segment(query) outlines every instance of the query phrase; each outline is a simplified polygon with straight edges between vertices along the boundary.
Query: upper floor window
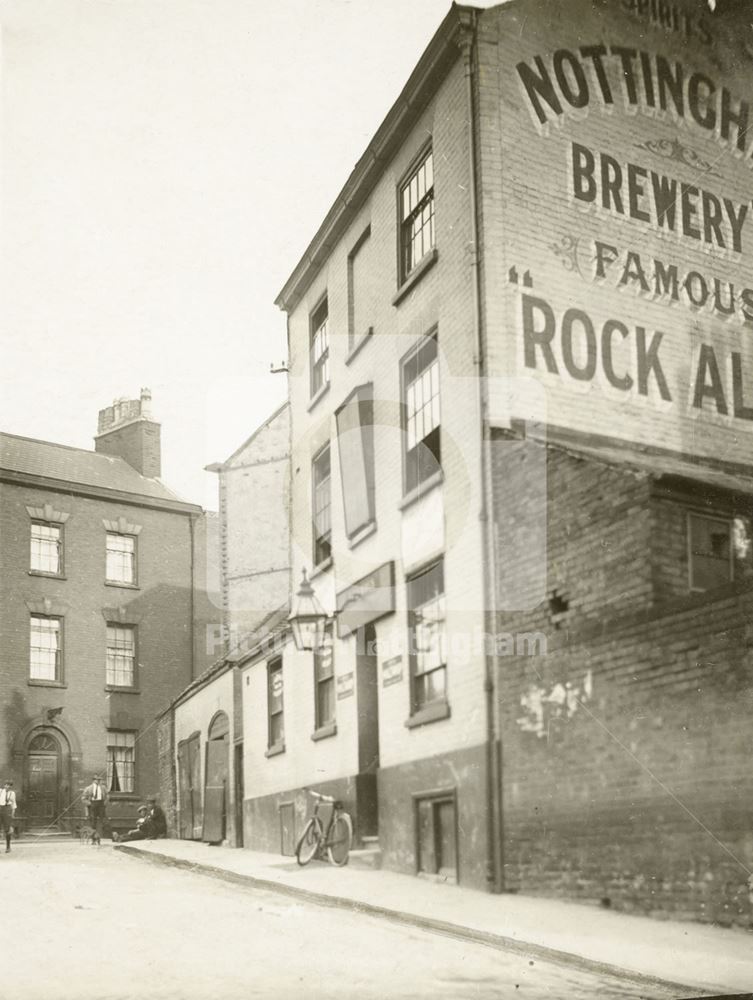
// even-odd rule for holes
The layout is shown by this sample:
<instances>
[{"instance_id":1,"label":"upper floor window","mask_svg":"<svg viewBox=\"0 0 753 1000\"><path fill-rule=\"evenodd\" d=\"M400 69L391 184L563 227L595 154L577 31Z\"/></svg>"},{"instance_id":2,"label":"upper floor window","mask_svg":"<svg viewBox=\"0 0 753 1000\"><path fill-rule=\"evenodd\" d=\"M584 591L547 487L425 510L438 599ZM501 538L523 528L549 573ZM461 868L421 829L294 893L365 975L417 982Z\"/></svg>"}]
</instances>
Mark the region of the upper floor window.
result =
<instances>
[{"instance_id":1,"label":"upper floor window","mask_svg":"<svg viewBox=\"0 0 753 1000\"><path fill-rule=\"evenodd\" d=\"M269 662L267 667L268 677L268 748L281 747L284 743L284 716L283 693L283 678L282 659L278 658Z\"/></svg>"},{"instance_id":2,"label":"upper floor window","mask_svg":"<svg viewBox=\"0 0 753 1000\"><path fill-rule=\"evenodd\" d=\"M380 270L374 266L370 224L356 242L349 254L347 264L348 288L348 347L350 351L373 330L377 300L376 287Z\"/></svg>"},{"instance_id":3,"label":"upper floor window","mask_svg":"<svg viewBox=\"0 0 753 1000\"><path fill-rule=\"evenodd\" d=\"M339 463L346 535L350 539L376 519L375 499L374 409L373 383L368 383L356 387L336 413Z\"/></svg>"},{"instance_id":4,"label":"upper floor window","mask_svg":"<svg viewBox=\"0 0 753 1000\"><path fill-rule=\"evenodd\" d=\"M419 263L435 245L433 154L430 148L424 154L407 179L400 188L399 195L400 227L400 283L404 282Z\"/></svg>"},{"instance_id":5,"label":"upper floor window","mask_svg":"<svg viewBox=\"0 0 753 1000\"><path fill-rule=\"evenodd\" d=\"M311 314L310 321L311 361L311 395L313 396L329 384L329 340L328 317L328 302L326 296Z\"/></svg>"},{"instance_id":6,"label":"upper floor window","mask_svg":"<svg viewBox=\"0 0 753 1000\"><path fill-rule=\"evenodd\" d=\"M404 457L405 479L405 493L410 492L441 469L438 342L436 333L426 338L403 363Z\"/></svg>"},{"instance_id":7,"label":"upper floor window","mask_svg":"<svg viewBox=\"0 0 753 1000\"><path fill-rule=\"evenodd\" d=\"M313 520L313 561L315 566L327 561L331 556L331 470L330 447L328 443L314 458L312 464L312 498Z\"/></svg>"},{"instance_id":8,"label":"upper floor window","mask_svg":"<svg viewBox=\"0 0 753 1000\"><path fill-rule=\"evenodd\" d=\"M62 651L61 630L61 618L36 615L32 615L30 622L30 680L61 681L61 655Z\"/></svg>"},{"instance_id":9,"label":"upper floor window","mask_svg":"<svg viewBox=\"0 0 753 1000\"><path fill-rule=\"evenodd\" d=\"M106 536L106 582L136 585L136 537L129 535L117 534L108 532Z\"/></svg>"},{"instance_id":10,"label":"upper floor window","mask_svg":"<svg viewBox=\"0 0 753 1000\"><path fill-rule=\"evenodd\" d=\"M317 730L335 723L335 688L333 635L331 625L325 629L322 643L314 652L315 690L315 722Z\"/></svg>"},{"instance_id":11,"label":"upper floor window","mask_svg":"<svg viewBox=\"0 0 753 1000\"><path fill-rule=\"evenodd\" d=\"M63 572L63 550L62 529L60 525L37 522L31 522L30 549L30 569L35 572L59 575Z\"/></svg>"},{"instance_id":12,"label":"upper floor window","mask_svg":"<svg viewBox=\"0 0 753 1000\"><path fill-rule=\"evenodd\" d=\"M743 517L717 517L691 512L688 516L688 537L690 584L691 590L706 591L752 574L752 552L751 520Z\"/></svg>"},{"instance_id":13,"label":"upper floor window","mask_svg":"<svg viewBox=\"0 0 753 1000\"><path fill-rule=\"evenodd\" d=\"M133 793L135 789L135 754L136 734L132 732L123 732L110 730L107 734L107 790L111 793Z\"/></svg>"},{"instance_id":14,"label":"upper floor window","mask_svg":"<svg viewBox=\"0 0 753 1000\"><path fill-rule=\"evenodd\" d=\"M136 641L134 626L107 625L106 652L106 686L123 687L131 688L135 687Z\"/></svg>"},{"instance_id":15,"label":"upper floor window","mask_svg":"<svg viewBox=\"0 0 753 1000\"><path fill-rule=\"evenodd\" d=\"M446 661L445 606L443 560L439 560L408 579L407 585L413 712L418 711L431 703L446 700Z\"/></svg>"}]
</instances>

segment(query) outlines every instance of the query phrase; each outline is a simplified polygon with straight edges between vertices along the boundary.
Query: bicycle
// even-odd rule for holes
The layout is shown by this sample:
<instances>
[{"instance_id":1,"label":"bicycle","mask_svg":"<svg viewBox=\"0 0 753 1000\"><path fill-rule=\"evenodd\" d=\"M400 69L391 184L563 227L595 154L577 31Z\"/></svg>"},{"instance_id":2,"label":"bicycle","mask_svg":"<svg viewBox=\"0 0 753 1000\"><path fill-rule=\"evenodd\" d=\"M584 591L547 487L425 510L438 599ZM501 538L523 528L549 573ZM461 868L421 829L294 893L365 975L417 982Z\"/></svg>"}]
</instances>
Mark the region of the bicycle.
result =
<instances>
[{"instance_id":1,"label":"bicycle","mask_svg":"<svg viewBox=\"0 0 753 1000\"><path fill-rule=\"evenodd\" d=\"M317 854L321 854L325 848L330 862L334 865L340 867L347 864L353 836L352 822L348 813L344 811L342 802L331 797L309 790L309 794L315 799L314 814L307 823L297 843L295 851L298 864L303 866L309 863ZM321 803L332 804L332 810L326 830L318 814Z\"/></svg>"}]
</instances>

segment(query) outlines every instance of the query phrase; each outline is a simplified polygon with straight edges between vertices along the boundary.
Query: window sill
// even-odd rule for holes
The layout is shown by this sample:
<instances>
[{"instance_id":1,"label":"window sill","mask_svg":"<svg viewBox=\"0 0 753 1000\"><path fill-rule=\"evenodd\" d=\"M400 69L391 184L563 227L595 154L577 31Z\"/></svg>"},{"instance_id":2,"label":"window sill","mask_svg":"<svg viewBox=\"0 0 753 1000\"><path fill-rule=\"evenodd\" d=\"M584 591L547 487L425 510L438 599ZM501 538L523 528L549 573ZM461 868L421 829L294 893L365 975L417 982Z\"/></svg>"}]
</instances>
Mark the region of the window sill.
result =
<instances>
[{"instance_id":1,"label":"window sill","mask_svg":"<svg viewBox=\"0 0 753 1000\"><path fill-rule=\"evenodd\" d=\"M311 398L306 411L310 413L319 402L329 391L330 387L330 383L328 382L321 387Z\"/></svg>"},{"instance_id":2,"label":"window sill","mask_svg":"<svg viewBox=\"0 0 753 1000\"><path fill-rule=\"evenodd\" d=\"M133 801L135 802L140 801L140 796L134 792L108 792L107 794L109 801L126 802Z\"/></svg>"},{"instance_id":3,"label":"window sill","mask_svg":"<svg viewBox=\"0 0 753 1000\"><path fill-rule=\"evenodd\" d=\"M109 693L130 694L139 695L141 692L139 688L133 687L128 687L113 685L106 685L104 690Z\"/></svg>"},{"instance_id":4,"label":"window sill","mask_svg":"<svg viewBox=\"0 0 753 1000\"><path fill-rule=\"evenodd\" d=\"M105 586L110 587L133 590L138 590L140 589L139 585L134 583L120 582L115 581L105 580Z\"/></svg>"},{"instance_id":5,"label":"window sill","mask_svg":"<svg viewBox=\"0 0 753 1000\"><path fill-rule=\"evenodd\" d=\"M443 482L444 476L443 471L441 468L431 476L416 487L406 494L398 505L398 509L403 510L410 506Z\"/></svg>"},{"instance_id":6,"label":"window sill","mask_svg":"<svg viewBox=\"0 0 753 1000\"><path fill-rule=\"evenodd\" d=\"M311 741L318 741L337 735L337 727L336 723L331 723L320 727L314 731L311 736Z\"/></svg>"},{"instance_id":7,"label":"window sill","mask_svg":"<svg viewBox=\"0 0 753 1000\"><path fill-rule=\"evenodd\" d=\"M264 756L268 758L276 756L285 752L285 744L286 743L282 742L268 748Z\"/></svg>"},{"instance_id":8,"label":"window sill","mask_svg":"<svg viewBox=\"0 0 753 1000\"><path fill-rule=\"evenodd\" d=\"M332 567L333 563L332 557L328 557L327 559L313 567L309 575L309 580L313 580L320 576Z\"/></svg>"},{"instance_id":9,"label":"window sill","mask_svg":"<svg viewBox=\"0 0 753 1000\"><path fill-rule=\"evenodd\" d=\"M375 520L370 522L358 530L348 541L348 546L351 550L357 547L362 542L373 535L377 530L377 522Z\"/></svg>"},{"instance_id":10,"label":"window sill","mask_svg":"<svg viewBox=\"0 0 753 1000\"><path fill-rule=\"evenodd\" d=\"M26 683L30 686L34 686L54 688L67 688L67 683L62 681L57 681L29 678Z\"/></svg>"},{"instance_id":11,"label":"window sill","mask_svg":"<svg viewBox=\"0 0 753 1000\"><path fill-rule=\"evenodd\" d=\"M429 251L412 271L398 289L392 300L392 305L396 307L433 266L438 259L438 251L435 246L431 251Z\"/></svg>"},{"instance_id":12,"label":"window sill","mask_svg":"<svg viewBox=\"0 0 753 1000\"><path fill-rule=\"evenodd\" d=\"M451 713L449 703L446 701L432 703L418 710L405 722L405 726L410 729L437 721L449 718Z\"/></svg>"},{"instance_id":13,"label":"window sill","mask_svg":"<svg viewBox=\"0 0 753 1000\"><path fill-rule=\"evenodd\" d=\"M373 326L369 326L366 332L354 343L345 359L345 364L348 365L352 362L372 336L374 331Z\"/></svg>"},{"instance_id":14,"label":"window sill","mask_svg":"<svg viewBox=\"0 0 753 1000\"><path fill-rule=\"evenodd\" d=\"M67 580L67 576L65 574L42 571L33 569L28 571L28 576L37 577L60 580Z\"/></svg>"}]
</instances>

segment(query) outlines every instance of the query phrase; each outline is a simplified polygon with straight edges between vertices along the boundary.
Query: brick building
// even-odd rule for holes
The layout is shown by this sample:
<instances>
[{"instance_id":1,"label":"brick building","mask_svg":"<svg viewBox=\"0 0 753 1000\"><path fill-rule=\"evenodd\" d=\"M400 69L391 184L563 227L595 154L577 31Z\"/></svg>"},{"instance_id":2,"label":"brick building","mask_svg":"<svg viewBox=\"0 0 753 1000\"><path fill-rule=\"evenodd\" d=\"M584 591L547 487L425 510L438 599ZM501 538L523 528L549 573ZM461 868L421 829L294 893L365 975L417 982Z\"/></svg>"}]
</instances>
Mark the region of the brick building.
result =
<instances>
[{"instance_id":1,"label":"brick building","mask_svg":"<svg viewBox=\"0 0 753 1000\"><path fill-rule=\"evenodd\" d=\"M291 562L294 584L305 568L330 619L327 640L317 654L300 652L280 629L242 662L246 845L290 853L307 811L305 787L330 790L346 800L360 837L377 835L385 866L491 889L572 896L626 909L749 924L747 873L753 861L750 709L753 701L752 570L753 290L746 286L751 240L749 94L753 74L744 4L669 3L515 0L486 10L453 5L279 296L289 328L291 433Z\"/></svg>"},{"instance_id":2,"label":"brick building","mask_svg":"<svg viewBox=\"0 0 753 1000\"><path fill-rule=\"evenodd\" d=\"M243 736L241 678L237 666L254 648L267 631L286 617L288 611L290 534L289 529L290 436L289 405L283 403L226 461L208 467L219 476L219 524L222 608L222 620L209 639L214 662L175 698L160 720L160 759L162 792L169 807L172 829L182 838L243 845Z\"/></svg>"},{"instance_id":3,"label":"brick building","mask_svg":"<svg viewBox=\"0 0 753 1000\"><path fill-rule=\"evenodd\" d=\"M0 724L0 774L15 779L21 820L30 828L74 829L81 817L80 793L95 772L105 774L111 801L108 815L114 827L131 825L139 800L159 790L155 717L207 663L205 632L216 612L208 589L207 565L211 566L211 538L201 508L180 499L160 481L160 425L151 418L149 392L143 391L139 400L120 401L100 412L94 452L3 433L0 461L0 570L2 717Z\"/></svg>"},{"instance_id":4,"label":"brick building","mask_svg":"<svg viewBox=\"0 0 753 1000\"><path fill-rule=\"evenodd\" d=\"M226 649L235 648L251 635L260 622L287 602L290 588L289 546L290 408L286 401L227 459L208 468L218 474L220 535L221 583L224 629L223 639Z\"/></svg>"}]
</instances>

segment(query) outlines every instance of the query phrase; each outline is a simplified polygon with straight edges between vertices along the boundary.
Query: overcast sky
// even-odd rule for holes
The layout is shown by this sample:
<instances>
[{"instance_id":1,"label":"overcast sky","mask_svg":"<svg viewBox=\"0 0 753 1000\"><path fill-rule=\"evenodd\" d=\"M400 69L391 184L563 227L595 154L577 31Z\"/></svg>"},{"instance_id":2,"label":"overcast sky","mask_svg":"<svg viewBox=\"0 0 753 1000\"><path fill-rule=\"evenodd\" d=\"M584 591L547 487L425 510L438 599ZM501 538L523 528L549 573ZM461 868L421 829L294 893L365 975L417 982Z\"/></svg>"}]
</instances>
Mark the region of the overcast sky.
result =
<instances>
[{"instance_id":1,"label":"overcast sky","mask_svg":"<svg viewBox=\"0 0 753 1000\"><path fill-rule=\"evenodd\" d=\"M2 35L2 260L0 310L0 429L90 449L98 411L118 396L137 397L141 386L150 386L163 436L163 480L189 499L216 508L216 481L202 467L227 457L285 397L285 376L269 374L270 364L286 357L284 316L272 303L449 7L447 0L50 0L0 0Z\"/></svg>"}]
</instances>

